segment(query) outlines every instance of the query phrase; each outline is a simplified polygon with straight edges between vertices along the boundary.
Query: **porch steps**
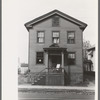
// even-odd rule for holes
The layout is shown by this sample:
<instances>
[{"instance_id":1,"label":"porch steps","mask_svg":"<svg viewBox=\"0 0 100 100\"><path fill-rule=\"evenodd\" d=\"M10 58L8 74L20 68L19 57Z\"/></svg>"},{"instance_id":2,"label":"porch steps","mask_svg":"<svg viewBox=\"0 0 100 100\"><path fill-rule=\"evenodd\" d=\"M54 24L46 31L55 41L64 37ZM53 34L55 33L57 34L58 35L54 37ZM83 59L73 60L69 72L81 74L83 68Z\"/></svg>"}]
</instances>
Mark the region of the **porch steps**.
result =
<instances>
[{"instance_id":1,"label":"porch steps","mask_svg":"<svg viewBox=\"0 0 100 100\"><path fill-rule=\"evenodd\" d=\"M35 74L34 73L30 73L30 78L32 86L33 85L64 85L64 69L62 68L58 70L56 69L58 68L48 68L50 69L46 68L41 71Z\"/></svg>"},{"instance_id":2,"label":"porch steps","mask_svg":"<svg viewBox=\"0 0 100 100\"><path fill-rule=\"evenodd\" d=\"M39 78L33 82L32 81L32 85L45 85L46 78L46 74L45 77L43 74L43 76Z\"/></svg>"}]
</instances>

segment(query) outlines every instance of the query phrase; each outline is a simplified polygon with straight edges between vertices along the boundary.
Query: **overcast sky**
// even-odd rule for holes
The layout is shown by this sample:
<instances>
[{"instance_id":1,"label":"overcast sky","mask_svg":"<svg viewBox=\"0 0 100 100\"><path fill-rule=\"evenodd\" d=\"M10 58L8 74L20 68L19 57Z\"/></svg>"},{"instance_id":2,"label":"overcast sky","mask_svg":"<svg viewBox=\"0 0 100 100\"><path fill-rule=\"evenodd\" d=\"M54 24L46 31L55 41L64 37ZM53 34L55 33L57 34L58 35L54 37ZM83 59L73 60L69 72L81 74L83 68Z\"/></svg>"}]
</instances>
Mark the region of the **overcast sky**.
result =
<instances>
[{"instance_id":1,"label":"overcast sky","mask_svg":"<svg viewBox=\"0 0 100 100\"><path fill-rule=\"evenodd\" d=\"M16 58L18 59L19 56L21 62L27 62L28 58L28 32L24 26L25 23L33 19L49 12L55 9L57 9L79 20L84 22L88 25L83 34L85 39L90 41L92 45L96 43L97 25L97 4L96 0L3 0L3 19L4 25L3 36L4 41L3 41L5 49L5 51L7 50L6 54L4 55L8 55L11 54L11 53L16 51Z\"/></svg>"}]
</instances>

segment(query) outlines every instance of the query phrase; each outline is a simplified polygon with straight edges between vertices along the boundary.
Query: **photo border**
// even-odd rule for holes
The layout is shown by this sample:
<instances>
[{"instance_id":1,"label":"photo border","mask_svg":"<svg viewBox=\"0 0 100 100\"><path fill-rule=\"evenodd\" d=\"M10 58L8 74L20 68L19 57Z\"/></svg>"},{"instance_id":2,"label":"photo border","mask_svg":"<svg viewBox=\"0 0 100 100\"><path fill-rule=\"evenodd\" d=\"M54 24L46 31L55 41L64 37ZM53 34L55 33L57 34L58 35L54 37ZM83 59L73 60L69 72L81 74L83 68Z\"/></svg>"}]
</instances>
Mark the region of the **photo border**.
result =
<instances>
[{"instance_id":1,"label":"photo border","mask_svg":"<svg viewBox=\"0 0 100 100\"><path fill-rule=\"evenodd\" d=\"M100 92L100 76L99 78L100 74L100 66L99 68L100 64L100 51L99 53L100 49L100 27L99 29L100 25L100 0L98 0L98 100L100 100L100 94L99 96Z\"/></svg>"}]
</instances>

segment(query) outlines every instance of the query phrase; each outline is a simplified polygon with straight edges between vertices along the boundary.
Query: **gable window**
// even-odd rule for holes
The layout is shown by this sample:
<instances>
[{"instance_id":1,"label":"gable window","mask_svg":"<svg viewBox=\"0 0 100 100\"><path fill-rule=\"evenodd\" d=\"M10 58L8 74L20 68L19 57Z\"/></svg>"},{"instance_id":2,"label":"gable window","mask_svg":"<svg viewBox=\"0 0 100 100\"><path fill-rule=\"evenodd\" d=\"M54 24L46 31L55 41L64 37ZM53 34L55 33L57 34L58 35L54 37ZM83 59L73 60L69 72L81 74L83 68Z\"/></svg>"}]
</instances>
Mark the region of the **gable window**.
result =
<instances>
[{"instance_id":1,"label":"gable window","mask_svg":"<svg viewBox=\"0 0 100 100\"><path fill-rule=\"evenodd\" d=\"M59 37L60 39L59 34L59 32L57 31L55 32L53 32L53 36L52 39L53 43L59 43Z\"/></svg>"},{"instance_id":2,"label":"gable window","mask_svg":"<svg viewBox=\"0 0 100 100\"><path fill-rule=\"evenodd\" d=\"M75 64L75 60L76 56L75 57L75 52L72 52L68 53L68 64L70 65L74 65Z\"/></svg>"},{"instance_id":3,"label":"gable window","mask_svg":"<svg viewBox=\"0 0 100 100\"><path fill-rule=\"evenodd\" d=\"M44 43L44 31L38 31L37 34L37 42L40 43Z\"/></svg>"},{"instance_id":4,"label":"gable window","mask_svg":"<svg viewBox=\"0 0 100 100\"><path fill-rule=\"evenodd\" d=\"M44 60L44 53L42 52L37 52L36 57L36 64L43 64Z\"/></svg>"},{"instance_id":5,"label":"gable window","mask_svg":"<svg viewBox=\"0 0 100 100\"><path fill-rule=\"evenodd\" d=\"M54 16L52 19L52 26L55 27L59 26L59 17L58 16Z\"/></svg>"},{"instance_id":6,"label":"gable window","mask_svg":"<svg viewBox=\"0 0 100 100\"><path fill-rule=\"evenodd\" d=\"M75 42L75 31L68 31L67 34L67 43L72 44L76 43Z\"/></svg>"}]
</instances>

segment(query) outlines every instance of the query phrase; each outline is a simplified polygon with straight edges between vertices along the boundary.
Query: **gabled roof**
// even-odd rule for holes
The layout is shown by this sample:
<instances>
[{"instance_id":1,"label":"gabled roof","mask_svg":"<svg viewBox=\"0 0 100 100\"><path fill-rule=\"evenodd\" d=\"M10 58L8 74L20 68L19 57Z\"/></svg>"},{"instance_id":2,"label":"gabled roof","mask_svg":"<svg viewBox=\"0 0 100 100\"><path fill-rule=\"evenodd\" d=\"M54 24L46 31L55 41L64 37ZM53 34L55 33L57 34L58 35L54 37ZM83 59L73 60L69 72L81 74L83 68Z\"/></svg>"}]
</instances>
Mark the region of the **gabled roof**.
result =
<instances>
[{"instance_id":1,"label":"gabled roof","mask_svg":"<svg viewBox=\"0 0 100 100\"><path fill-rule=\"evenodd\" d=\"M79 28L82 28L84 30L86 28L87 24L72 17L58 10L54 10L52 11L37 18L26 23L25 22L25 26L27 29L28 30L35 24L48 18L54 15L56 15L60 16L73 23L79 26L81 27Z\"/></svg>"}]
</instances>

